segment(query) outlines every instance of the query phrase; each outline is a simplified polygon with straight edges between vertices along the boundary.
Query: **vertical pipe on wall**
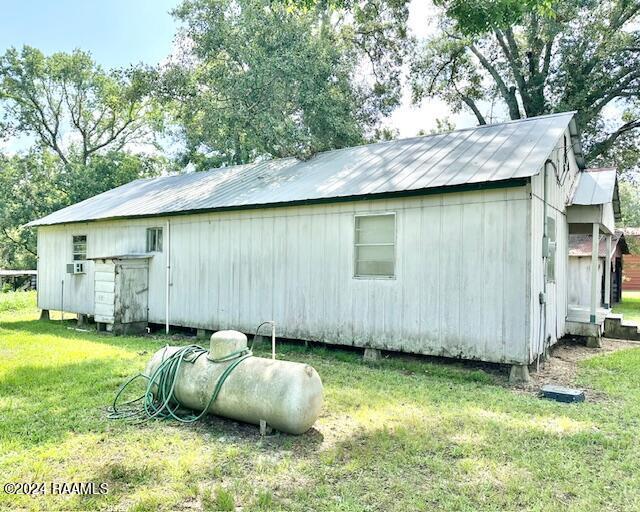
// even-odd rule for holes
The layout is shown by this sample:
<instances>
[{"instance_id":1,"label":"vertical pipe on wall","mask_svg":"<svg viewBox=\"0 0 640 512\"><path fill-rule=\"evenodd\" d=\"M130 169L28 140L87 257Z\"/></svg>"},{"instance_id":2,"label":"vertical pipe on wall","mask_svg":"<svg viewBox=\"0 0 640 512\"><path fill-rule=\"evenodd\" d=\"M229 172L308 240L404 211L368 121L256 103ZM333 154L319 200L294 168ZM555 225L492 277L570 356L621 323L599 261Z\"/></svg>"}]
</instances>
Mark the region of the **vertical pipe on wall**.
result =
<instances>
[{"instance_id":1,"label":"vertical pipe on wall","mask_svg":"<svg viewBox=\"0 0 640 512\"><path fill-rule=\"evenodd\" d=\"M605 309L609 309L611 302L611 262L612 240L612 235L607 233L606 238L606 250L604 268L604 275L605 281L604 288L604 305Z\"/></svg>"},{"instance_id":2,"label":"vertical pipe on wall","mask_svg":"<svg viewBox=\"0 0 640 512\"><path fill-rule=\"evenodd\" d=\"M548 233L547 210L548 193L547 192L547 172L548 164L554 165L552 161L548 159L543 166L543 219L542 262L542 292L539 296L540 312L540 319L539 326L540 330L536 358L536 369L539 370L540 356L545 349L547 325L547 274L549 251L549 238Z\"/></svg>"},{"instance_id":3,"label":"vertical pipe on wall","mask_svg":"<svg viewBox=\"0 0 640 512\"><path fill-rule=\"evenodd\" d=\"M171 266L170 262L171 254L171 244L170 225L170 221L171 220L167 219L166 226L166 257L165 255L166 263L166 278L165 301L165 330L166 334L169 334L170 316L170 274Z\"/></svg>"},{"instance_id":4,"label":"vertical pipe on wall","mask_svg":"<svg viewBox=\"0 0 640 512\"><path fill-rule=\"evenodd\" d=\"M64 278L61 282L61 320L63 323L64 319Z\"/></svg>"},{"instance_id":5,"label":"vertical pipe on wall","mask_svg":"<svg viewBox=\"0 0 640 512\"><path fill-rule=\"evenodd\" d=\"M596 322L597 294L597 280L599 237L599 224L594 222L592 230L592 244L591 267L591 289L590 312L590 323L595 324Z\"/></svg>"}]
</instances>

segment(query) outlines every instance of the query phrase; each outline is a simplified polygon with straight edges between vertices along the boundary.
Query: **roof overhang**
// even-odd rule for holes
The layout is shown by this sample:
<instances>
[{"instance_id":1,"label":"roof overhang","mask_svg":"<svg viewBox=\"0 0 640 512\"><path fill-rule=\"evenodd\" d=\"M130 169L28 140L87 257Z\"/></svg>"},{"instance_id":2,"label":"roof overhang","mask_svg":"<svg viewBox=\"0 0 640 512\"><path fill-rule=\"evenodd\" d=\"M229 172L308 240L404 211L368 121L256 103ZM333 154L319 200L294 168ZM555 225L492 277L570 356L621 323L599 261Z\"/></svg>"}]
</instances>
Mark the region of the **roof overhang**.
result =
<instances>
[{"instance_id":1,"label":"roof overhang","mask_svg":"<svg viewBox=\"0 0 640 512\"><path fill-rule=\"evenodd\" d=\"M576 186L574 190L568 206L599 206L603 208L612 208L614 220L618 222L621 221L621 214L617 175L617 170L611 166L607 168L598 168L586 169L581 172Z\"/></svg>"},{"instance_id":2,"label":"roof overhang","mask_svg":"<svg viewBox=\"0 0 640 512\"><path fill-rule=\"evenodd\" d=\"M592 235L586 234L570 234L568 244L568 253L570 257L591 257L592 247ZM615 231L612 235L611 253L610 256L614 256L619 246L622 254L628 254L629 250L623 233L620 231ZM599 241L599 257L603 259L606 255L606 237L600 234Z\"/></svg>"},{"instance_id":3,"label":"roof overhang","mask_svg":"<svg viewBox=\"0 0 640 512\"><path fill-rule=\"evenodd\" d=\"M146 259L150 259L155 255L152 253L140 253L138 254L128 254L107 256L89 257L88 256L87 260L127 260Z\"/></svg>"},{"instance_id":4,"label":"roof overhang","mask_svg":"<svg viewBox=\"0 0 640 512\"><path fill-rule=\"evenodd\" d=\"M101 218L62 222L49 224L43 223L28 223L26 227L42 227L73 224L84 224L98 222L150 218L161 218L234 211L255 210L296 206L379 200L408 197L412 197L498 189L527 186L531 178L513 178L507 180L473 183L424 189L408 190L372 194L325 198L311 199L274 203L256 204L211 208L205 208L148 214L116 216ZM106 259L104 257L89 259ZM115 258L119 256L105 257L107 258Z\"/></svg>"}]
</instances>

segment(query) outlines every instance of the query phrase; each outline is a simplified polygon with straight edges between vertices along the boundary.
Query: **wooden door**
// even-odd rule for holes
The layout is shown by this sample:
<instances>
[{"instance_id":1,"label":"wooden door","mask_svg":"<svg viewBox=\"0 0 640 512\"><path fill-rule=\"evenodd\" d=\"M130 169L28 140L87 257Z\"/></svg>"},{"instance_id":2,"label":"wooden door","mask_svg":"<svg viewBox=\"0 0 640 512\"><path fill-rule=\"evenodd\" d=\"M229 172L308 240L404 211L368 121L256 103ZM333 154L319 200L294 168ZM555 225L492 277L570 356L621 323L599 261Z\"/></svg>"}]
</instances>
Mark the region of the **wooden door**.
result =
<instances>
[{"instance_id":1,"label":"wooden door","mask_svg":"<svg viewBox=\"0 0 640 512\"><path fill-rule=\"evenodd\" d=\"M126 262L118 265L118 287L119 291L116 303L117 312L115 317L119 318L120 323L146 322L148 319L148 268L147 264L127 264Z\"/></svg>"}]
</instances>

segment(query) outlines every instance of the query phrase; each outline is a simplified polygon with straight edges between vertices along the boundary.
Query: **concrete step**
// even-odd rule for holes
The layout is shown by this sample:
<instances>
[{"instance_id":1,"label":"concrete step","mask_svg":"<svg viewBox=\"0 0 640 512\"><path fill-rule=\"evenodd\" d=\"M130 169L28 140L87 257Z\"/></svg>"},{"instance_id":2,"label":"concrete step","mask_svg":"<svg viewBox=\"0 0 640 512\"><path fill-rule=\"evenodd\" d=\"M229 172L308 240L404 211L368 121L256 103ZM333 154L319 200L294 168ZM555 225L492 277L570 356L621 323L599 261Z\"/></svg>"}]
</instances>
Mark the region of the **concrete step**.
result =
<instances>
[{"instance_id":1,"label":"concrete step","mask_svg":"<svg viewBox=\"0 0 640 512\"><path fill-rule=\"evenodd\" d=\"M610 314L605 318L604 327L604 336L610 338L640 341L640 330L638 325L630 322L625 322L623 319L623 315L619 314Z\"/></svg>"}]
</instances>

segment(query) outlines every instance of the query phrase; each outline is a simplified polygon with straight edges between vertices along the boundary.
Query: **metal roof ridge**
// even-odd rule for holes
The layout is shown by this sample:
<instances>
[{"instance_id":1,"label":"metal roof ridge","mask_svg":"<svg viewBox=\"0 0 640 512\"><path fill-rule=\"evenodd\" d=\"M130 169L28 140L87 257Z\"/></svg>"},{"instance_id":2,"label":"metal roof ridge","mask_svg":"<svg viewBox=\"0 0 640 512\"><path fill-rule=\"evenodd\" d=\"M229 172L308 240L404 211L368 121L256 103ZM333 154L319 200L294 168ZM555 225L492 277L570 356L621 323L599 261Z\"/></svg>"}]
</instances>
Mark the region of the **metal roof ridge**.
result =
<instances>
[{"instance_id":1,"label":"metal roof ridge","mask_svg":"<svg viewBox=\"0 0 640 512\"><path fill-rule=\"evenodd\" d=\"M419 135L382 141L365 143L341 148L328 149L315 153L308 159L302 160L294 156L290 156L277 158L270 158L263 160L212 168L202 171L196 171L192 174L199 174L210 173L222 170L228 170L240 167L247 167L261 164L267 162L274 162L292 159L300 163L305 163L310 162L320 155L324 155L332 153L336 153L359 148L378 146L397 143L410 143L422 139L441 137L452 133L469 131L514 124L523 123L549 118L570 115L575 115L578 111L569 111L565 112L555 113L493 123L490 123L467 127L434 134ZM134 181L141 181L157 179L163 179L183 176L190 173L182 173L178 172L173 174L140 179Z\"/></svg>"}]
</instances>

